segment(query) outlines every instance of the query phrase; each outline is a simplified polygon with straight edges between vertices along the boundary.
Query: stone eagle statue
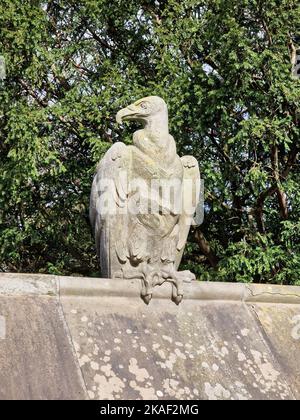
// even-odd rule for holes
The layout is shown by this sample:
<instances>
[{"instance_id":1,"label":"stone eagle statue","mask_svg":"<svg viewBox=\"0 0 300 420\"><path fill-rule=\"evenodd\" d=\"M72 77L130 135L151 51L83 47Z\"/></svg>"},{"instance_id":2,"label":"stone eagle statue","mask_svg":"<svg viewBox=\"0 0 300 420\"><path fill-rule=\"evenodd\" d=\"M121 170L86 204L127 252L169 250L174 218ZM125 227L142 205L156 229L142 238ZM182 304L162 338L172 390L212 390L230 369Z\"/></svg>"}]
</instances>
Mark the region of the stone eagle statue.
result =
<instances>
[{"instance_id":1,"label":"stone eagle statue","mask_svg":"<svg viewBox=\"0 0 300 420\"><path fill-rule=\"evenodd\" d=\"M139 100L118 112L116 118L118 123L131 120L141 122L144 127L133 134L133 145L126 145L120 142L113 144L98 164L92 187L90 202L90 219L95 238L97 252L100 262L101 273L104 278L141 279L142 283L141 296L147 305L151 300L154 287L167 281L172 284L172 300L178 305L183 298L183 283L192 281L196 277L189 271L178 271L178 269L197 205L200 191L200 175L197 160L191 156L185 156L181 158L177 155L175 142L168 129L168 109L164 100L156 96L150 96Z\"/></svg>"}]
</instances>

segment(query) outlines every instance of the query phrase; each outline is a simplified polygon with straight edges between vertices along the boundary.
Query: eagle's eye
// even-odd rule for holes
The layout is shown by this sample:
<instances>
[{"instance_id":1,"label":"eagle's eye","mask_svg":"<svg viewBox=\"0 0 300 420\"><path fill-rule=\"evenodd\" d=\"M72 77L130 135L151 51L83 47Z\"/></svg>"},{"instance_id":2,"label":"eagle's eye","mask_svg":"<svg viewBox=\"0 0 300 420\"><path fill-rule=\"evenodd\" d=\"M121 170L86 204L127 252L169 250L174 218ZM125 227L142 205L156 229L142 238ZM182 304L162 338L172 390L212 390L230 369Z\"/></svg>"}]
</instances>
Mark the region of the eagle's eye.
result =
<instances>
[{"instance_id":1,"label":"eagle's eye","mask_svg":"<svg viewBox=\"0 0 300 420\"><path fill-rule=\"evenodd\" d=\"M140 105L141 108L146 109L147 109L147 105L146 102L141 102Z\"/></svg>"}]
</instances>

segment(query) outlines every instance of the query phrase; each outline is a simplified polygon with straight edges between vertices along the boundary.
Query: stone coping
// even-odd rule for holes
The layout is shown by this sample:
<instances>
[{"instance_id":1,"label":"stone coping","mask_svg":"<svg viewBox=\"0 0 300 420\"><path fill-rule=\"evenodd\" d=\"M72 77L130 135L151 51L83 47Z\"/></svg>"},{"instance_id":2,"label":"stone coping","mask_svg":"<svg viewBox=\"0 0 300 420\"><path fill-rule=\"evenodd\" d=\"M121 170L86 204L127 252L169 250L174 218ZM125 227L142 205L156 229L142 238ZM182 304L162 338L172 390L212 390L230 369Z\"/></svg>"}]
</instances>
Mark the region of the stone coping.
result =
<instances>
[{"instance_id":1,"label":"stone coping","mask_svg":"<svg viewBox=\"0 0 300 420\"><path fill-rule=\"evenodd\" d=\"M0 273L0 294L5 295L32 295L86 297L120 297L133 298L139 296L140 292L140 280L116 280L85 277L58 276L50 275L13 273ZM184 285L184 299L189 299L203 301L230 301L251 303L252 302L287 304L300 304L300 286L287 286L268 284L252 284L208 282L195 281ZM157 299L170 299L171 291L171 285L166 283L161 286L154 289L153 297Z\"/></svg>"}]
</instances>

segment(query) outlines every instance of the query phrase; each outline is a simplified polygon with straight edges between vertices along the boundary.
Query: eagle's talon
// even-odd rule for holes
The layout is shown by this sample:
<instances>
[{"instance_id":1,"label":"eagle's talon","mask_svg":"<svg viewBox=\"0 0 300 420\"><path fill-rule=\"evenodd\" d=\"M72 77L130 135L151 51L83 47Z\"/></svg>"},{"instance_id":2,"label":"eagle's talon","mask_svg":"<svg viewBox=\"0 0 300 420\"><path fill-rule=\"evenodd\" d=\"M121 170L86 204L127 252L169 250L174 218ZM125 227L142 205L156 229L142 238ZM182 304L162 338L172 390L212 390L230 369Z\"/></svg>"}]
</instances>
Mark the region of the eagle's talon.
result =
<instances>
[{"instance_id":1,"label":"eagle's talon","mask_svg":"<svg viewBox=\"0 0 300 420\"><path fill-rule=\"evenodd\" d=\"M179 294L181 295L177 295L176 297L173 297L173 300L176 305L179 305L183 298L183 295Z\"/></svg>"},{"instance_id":2,"label":"eagle's talon","mask_svg":"<svg viewBox=\"0 0 300 420\"><path fill-rule=\"evenodd\" d=\"M183 282L186 283L191 283L191 282L196 280L196 277L192 272L188 271L183 271L185 272L181 272L185 274L184 279L183 277Z\"/></svg>"},{"instance_id":3,"label":"eagle's talon","mask_svg":"<svg viewBox=\"0 0 300 420\"><path fill-rule=\"evenodd\" d=\"M143 296L142 297L142 298L146 305L147 303L147 306L150 302L152 298L152 294L148 294Z\"/></svg>"}]
</instances>

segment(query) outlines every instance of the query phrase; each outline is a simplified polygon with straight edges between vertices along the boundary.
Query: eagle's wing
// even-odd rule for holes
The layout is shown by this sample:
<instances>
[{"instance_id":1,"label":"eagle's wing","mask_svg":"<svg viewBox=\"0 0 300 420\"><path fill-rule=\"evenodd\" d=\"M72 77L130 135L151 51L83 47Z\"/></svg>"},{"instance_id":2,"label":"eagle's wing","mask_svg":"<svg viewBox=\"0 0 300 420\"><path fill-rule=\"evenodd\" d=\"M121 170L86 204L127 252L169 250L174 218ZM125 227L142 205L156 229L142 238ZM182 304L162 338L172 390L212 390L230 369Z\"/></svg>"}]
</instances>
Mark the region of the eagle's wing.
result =
<instances>
[{"instance_id":1,"label":"eagle's wing","mask_svg":"<svg viewBox=\"0 0 300 420\"><path fill-rule=\"evenodd\" d=\"M193 222L194 215L199 201L200 193L200 174L198 162L193 156L185 156L181 158L183 168L183 172L182 209L182 213L177 224L179 228L175 265L177 270L181 261L184 249L190 228Z\"/></svg>"},{"instance_id":2,"label":"eagle's wing","mask_svg":"<svg viewBox=\"0 0 300 420\"><path fill-rule=\"evenodd\" d=\"M95 242L98 256L100 260L102 275L109 276L111 241L111 227L120 225L116 220L121 209L126 207L128 196L128 174L130 170L130 153L129 149L124 143L118 142L113 145L106 153L103 158L99 163L97 167L92 186L90 201L90 219L95 238ZM122 242L122 238L119 236L119 246ZM120 246L120 252L127 252ZM123 216L126 217L126 209Z\"/></svg>"}]
</instances>

